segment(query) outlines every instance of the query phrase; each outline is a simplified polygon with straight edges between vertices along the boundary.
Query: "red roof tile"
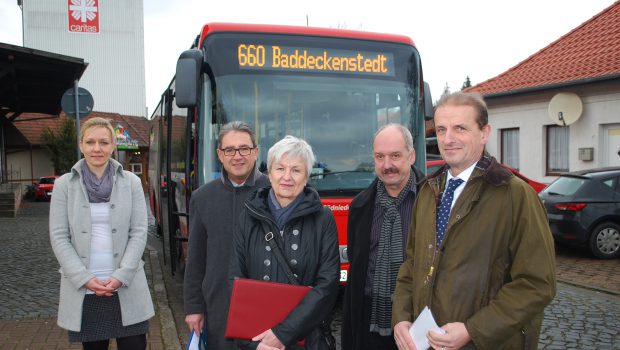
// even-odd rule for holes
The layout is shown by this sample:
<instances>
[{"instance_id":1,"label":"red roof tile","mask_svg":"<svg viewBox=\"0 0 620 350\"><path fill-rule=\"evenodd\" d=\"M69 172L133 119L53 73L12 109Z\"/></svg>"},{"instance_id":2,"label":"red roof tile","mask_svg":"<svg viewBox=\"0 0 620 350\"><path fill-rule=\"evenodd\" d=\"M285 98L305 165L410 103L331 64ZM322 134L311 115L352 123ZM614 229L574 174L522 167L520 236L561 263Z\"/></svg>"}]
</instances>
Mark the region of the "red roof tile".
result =
<instances>
[{"instance_id":1,"label":"red roof tile","mask_svg":"<svg viewBox=\"0 0 620 350\"><path fill-rule=\"evenodd\" d=\"M62 121L66 119L64 113L58 116L28 113L24 113L12 122L15 127L26 139L31 145L39 145L43 144L41 136L46 126L55 132L59 130ZM137 140L140 147L149 147L149 136L150 122L144 117L125 116L114 113L92 112L89 116L81 120L81 124L93 117L100 117L110 119L114 128L117 124L121 124L133 139Z\"/></svg>"},{"instance_id":2,"label":"red roof tile","mask_svg":"<svg viewBox=\"0 0 620 350\"><path fill-rule=\"evenodd\" d=\"M502 94L519 90L596 79L612 78L620 76L620 0L541 50L507 71L495 77L465 90L472 92L478 92L484 95Z\"/></svg>"},{"instance_id":3,"label":"red roof tile","mask_svg":"<svg viewBox=\"0 0 620 350\"><path fill-rule=\"evenodd\" d=\"M56 133L59 130L61 122L65 117L60 117L52 115L29 113L24 113L12 122L14 127L23 135L27 142L33 145L39 145L43 144L41 136L44 129L49 128Z\"/></svg>"}]
</instances>

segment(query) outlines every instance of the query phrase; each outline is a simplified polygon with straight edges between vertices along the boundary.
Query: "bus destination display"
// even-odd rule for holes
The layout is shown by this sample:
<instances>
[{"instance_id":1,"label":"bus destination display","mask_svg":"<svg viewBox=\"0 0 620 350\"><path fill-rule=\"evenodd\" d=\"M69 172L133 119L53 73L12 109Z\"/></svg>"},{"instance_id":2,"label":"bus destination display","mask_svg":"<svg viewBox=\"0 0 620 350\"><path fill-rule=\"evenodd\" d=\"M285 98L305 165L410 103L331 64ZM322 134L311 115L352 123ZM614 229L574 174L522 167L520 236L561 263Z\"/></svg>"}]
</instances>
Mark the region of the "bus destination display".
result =
<instances>
[{"instance_id":1,"label":"bus destination display","mask_svg":"<svg viewBox=\"0 0 620 350\"><path fill-rule=\"evenodd\" d=\"M394 59L392 53L372 52L365 52L350 50L345 50L278 46L277 45L245 44L238 44L237 56L240 69L301 71L314 72L361 74L394 76Z\"/></svg>"}]
</instances>

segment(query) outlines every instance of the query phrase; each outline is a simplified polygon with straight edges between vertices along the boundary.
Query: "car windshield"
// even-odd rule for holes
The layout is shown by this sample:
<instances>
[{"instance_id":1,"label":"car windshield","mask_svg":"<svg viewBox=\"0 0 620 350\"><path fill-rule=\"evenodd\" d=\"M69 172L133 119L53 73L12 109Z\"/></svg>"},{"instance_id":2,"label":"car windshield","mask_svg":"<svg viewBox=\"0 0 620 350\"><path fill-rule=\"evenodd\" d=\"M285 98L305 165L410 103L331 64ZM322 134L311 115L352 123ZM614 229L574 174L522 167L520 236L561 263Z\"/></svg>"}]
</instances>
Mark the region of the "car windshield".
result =
<instances>
[{"instance_id":1,"label":"car windshield","mask_svg":"<svg viewBox=\"0 0 620 350\"><path fill-rule=\"evenodd\" d=\"M557 195L570 196L574 194L588 179L575 177L562 176L557 179L545 189L545 192L551 195Z\"/></svg>"},{"instance_id":2,"label":"car windshield","mask_svg":"<svg viewBox=\"0 0 620 350\"><path fill-rule=\"evenodd\" d=\"M56 178L41 178L39 182L39 184L53 184Z\"/></svg>"}]
</instances>

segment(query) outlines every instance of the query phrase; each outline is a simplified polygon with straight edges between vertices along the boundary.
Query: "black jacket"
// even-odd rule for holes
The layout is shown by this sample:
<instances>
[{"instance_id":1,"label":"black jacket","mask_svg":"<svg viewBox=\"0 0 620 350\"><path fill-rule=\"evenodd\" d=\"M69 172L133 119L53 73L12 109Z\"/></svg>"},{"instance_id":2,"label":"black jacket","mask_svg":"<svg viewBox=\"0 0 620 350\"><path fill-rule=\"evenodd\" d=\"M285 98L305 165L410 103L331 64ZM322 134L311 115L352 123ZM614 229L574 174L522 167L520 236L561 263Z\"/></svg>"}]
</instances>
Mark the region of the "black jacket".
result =
<instances>
[{"instance_id":1,"label":"black jacket","mask_svg":"<svg viewBox=\"0 0 620 350\"><path fill-rule=\"evenodd\" d=\"M365 349L363 334L368 332L369 327L368 320L363 319L362 310L370 250L370 232L374 211L378 179L375 179L370 186L355 197L351 204L348 218L347 247L347 253L350 264L350 268L343 303L342 346L342 350L356 350ZM416 167L412 166L412 170L415 175L416 185L419 190L419 185L424 176Z\"/></svg>"},{"instance_id":2,"label":"black jacket","mask_svg":"<svg viewBox=\"0 0 620 350\"><path fill-rule=\"evenodd\" d=\"M275 335L287 348L291 348L298 339L306 338L306 349L324 349L325 345L318 326L322 320L327 318L335 303L338 294L339 276L339 253L335 220L330 210L321 204L318 193L307 186L304 190L305 197L290 216L284 227L282 238L283 255L289 262L293 261L291 268L298 277L299 283L313 288L283 322L272 328ZM276 282L289 283L286 274L279 264L265 239L265 233L260 222L265 220L275 232L279 232L268 206L269 187L257 190L245 203L245 209L240 218L239 229L235 234L230 269L231 284L235 276ZM241 348L255 348L258 343L238 342Z\"/></svg>"},{"instance_id":3,"label":"black jacket","mask_svg":"<svg viewBox=\"0 0 620 350\"><path fill-rule=\"evenodd\" d=\"M207 325L207 335L211 349L226 350L231 350L235 348L234 342L224 338L230 299L230 291L226 287L229 274L227 269L232 247L232 237L237 220L244 207L245 200L258 188L269 185L268 177L256 170L256 165L252 176L240 187L233 186L224 169L222 178L213 180L197 189L192 195L190 203L188 255L184 278L184 309L186 314L205 314L205 321Z\"/></svg>"}]
</instances>

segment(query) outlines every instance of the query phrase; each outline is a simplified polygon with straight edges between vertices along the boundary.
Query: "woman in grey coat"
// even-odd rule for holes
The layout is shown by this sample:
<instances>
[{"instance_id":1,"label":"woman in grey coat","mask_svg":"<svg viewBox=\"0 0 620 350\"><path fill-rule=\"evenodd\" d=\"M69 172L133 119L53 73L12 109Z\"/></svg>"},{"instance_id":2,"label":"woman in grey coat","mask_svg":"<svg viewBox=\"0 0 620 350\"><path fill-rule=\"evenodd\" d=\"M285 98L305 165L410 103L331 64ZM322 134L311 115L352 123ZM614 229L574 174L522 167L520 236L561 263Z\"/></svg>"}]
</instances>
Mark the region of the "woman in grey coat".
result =
<instances>
[{"instance_id":1,"label":"woman in grey coat","mask_svg":"<svg viewBox=\"0 0 620 350\"><path fill-rule=\"evenodd\" d=\"M50 208L50 237L52 247L60 265L61 280L58 325L69 331L69 341L82 343L84 349L108 349L109 338L116 338L118 349L145 349L149 318L155 315L141 258L146 244L147 226L146 205L140 179L136 175L124 170L111 156L116 146L115 133L109 121L102 118L91 118L82 125L79 147L85 158L76 162L71 171L56 180Z\"/></svg>"},{"instance_id":2,"label":"woman in grey coat","mask_svg":"<svg viewBox=\"0 0 620 350\"><path fill-rule=\"evenodd\" d=\"M245 203L245 209L240 218L239 230L235 233L231 265L231 278L240 277L291 284L283 266L278 261L270 244L265 240L264 222L274 234L273 240L277 242L298 284L313 287L304 298L281 323L255 336L251 342L239 341L239 347L246 349L270 350L295 348L296 341L306 339L306 350L328 349L326 334L332 331L320 327L321 322L327 319L337 298L339 279L339 254L335 221L330 209L323 206L316 191L306 185L314 160L312 149L305 141L288 135L268 151L268 168L271 187L259 189Z\"/></svg>"}]
</instances>

